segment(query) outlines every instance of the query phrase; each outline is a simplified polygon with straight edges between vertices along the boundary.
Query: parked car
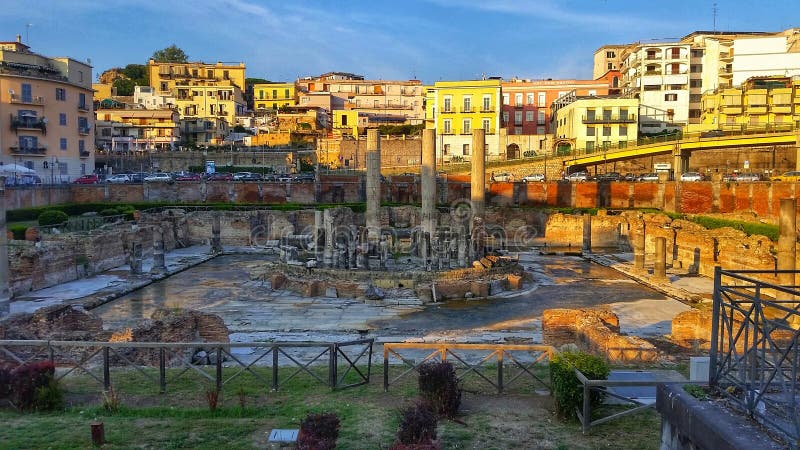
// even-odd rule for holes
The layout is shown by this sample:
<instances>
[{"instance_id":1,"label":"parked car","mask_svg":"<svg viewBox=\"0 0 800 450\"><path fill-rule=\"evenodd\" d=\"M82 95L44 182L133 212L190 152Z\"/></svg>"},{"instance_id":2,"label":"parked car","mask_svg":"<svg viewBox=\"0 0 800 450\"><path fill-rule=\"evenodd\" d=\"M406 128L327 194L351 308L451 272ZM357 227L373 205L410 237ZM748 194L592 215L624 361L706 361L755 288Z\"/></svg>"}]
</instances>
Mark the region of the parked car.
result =
<instances>
[{"instance_id":1,"label":"parked car","mask_svg":"<svg viewBox=\"0 0 800 450\"><path fill-rule=\"evenodd\" d=\"M800 181L800 171L790 171L780 175L772 178L772 181Z\"/></svg>"},{"instance_id":2,"label":"parked car","mask_svg":"<svg viewBox=\"0 0 800 450\"><path fill-rule=\"evenodd\" d=\"M160 173L154 173L144 178L144 182L165 182L170 183L174 181L171 175L167 173L163 173L159 172Z\"/></svg>"},{"instance_id":3,"label":"parked car","mask_svg":"<svg viewBox=\"0 0 800 450\"><path fill-rule=\"evenodd\" d=\"M637 181L644 182L658 182L659 180L659 175L656 173L648 173L640 175L637 179Z\"/></svg>"},{"instance_id":4,"label":"parked car","mask_svg":"<svg viewBox=\"0 0 800 450\"><path fill-rule=\"evenodd\" d=\"M680 181L684 181L688 182L693 181L702 181L706 178L705 177L702 173L696 172L686 172L680 175Z\"/></svg>"},{"instance_id":5,"label":"parked car","mask_svg":"<svg viewBox=\"0 0 800 450\"><path fill-rule=\"evenodd\" d=\"M760 173L740 173L735 175L734 181L740 182L757 181L761 181L764 179Z\"/></svg>"},{"instance_id":6,"label":"parked car","mask_svg":"<svg viewBox=\"0 0 800 450\"><path fill-rule=\"evenodd\" d=\"M132 182L136 183L140 183L144 182L144 178L145 178L150 175L149 173L145 172L137 172L130 174L131 183Z\"/></svg>"},{"instance_id":7,"label":"parked car","mask_svg":"<svg viewBox=\"0 0 800 450\"><path fill-rule=\"evenodd\" d=\"M111 175L106 178L106 182L111 183L127 183L131 182L131 177L127 174L114 174L112 175Z\"/></svg>"},{"instance_id":8,"label":"parked car","mask_svg":"<svg viewBox=\"0 0 800 450\"><path fill-rule=\"evenodd\" d=\"M637 175L632 173L626 173L622 178L624 181L633 182L637 180Z\"/></svg>"},{"instance_id":9,"label":"parked car","mask_svg":"<svg viewBox=\"0 0 800 450\"><path fill-rule=\"evenodd\" d=\"M544 174L538 173L532 173L522 178L522 182L524 183L531 182L544 182L545 178Z\"/></svg>"},{"instance_id":10,"label":"parked car","mask_svg":"<svg viewBox=\"0 0 800 450\"><path fill-rule=\"evenodd\" d=\"M99 178L97 174L88 174L80 177L75 180L74 181L75 184L96 184L99 182Z\"/></svg>"},{"instance_id":11,"label":"parked car","mask_svg":"<svg viewBox=\"0 0 800 450\"><path fill-rule=\"evenodd\" d=\"M597 181L620 181L621 177L621 174L617 172L609 172L597 176Z\"/></svg>"},{"instance_id":12,"label":"parked car","mask_svg":"<svg viewBox=\"0 0 800 450\"><path fill-rule=\"evenodd\" d=\"M262 178L260 174L251 172L238 172L233 174L233 179L236 181L260 181Z\"/></svg>"},{"instance_id":13,"label":"parked car","mask_svg":"<svg viewBox=\"0 0 800 450\"><path fill-rule=\"evenodd\" d=\"M209 174L207 178L208 181L233 181L234 179L232 174L230 173L212 173L214 174Z\"/></svg>"},{"instance_id":14,"label":"parked car","mask_svg":"<svg viewBox=\"0 0 800 450\"><path fill-rule=\"evenodd\" d=\"M498 182L509 182L513 181L513 175L507 172L499 172L501 173L496 173L491 175L491 181Z\"/></svg>"},{"instance_id":15,"label":"parked car","mask_svg":"<svg viewBox=\"0 0 800 450\"><path fill-rule=\"evenodd\" d=\"M585 182L588 180L588 176L586 172L582 171L580 172L575 172L568 175L566 179L571 182Z\"/></svg>"},{"instance_id":16,"label":"parked car","mask_svg":"<svg viewBox=\"0 0 800 450\"><path fill-rule=\"evenodd\" d=\"M725 132L722 130L711 130L709 131L705 131L700 133L701 138L720 137L721 137L725 136Z\"/></svg>"},{"instance_id":17,"label":"parked car","mask_svg":"<svg viewBox=\"0 0 800 450\"><path fill-rule=\"evenodd\" d=\"M296 174L294 177L294 181L299 182L314 182L315 180L315 175L312 173L302 173L300 174ZM385 181L385 178L382 178L381 181Z\"/></svg>"},{"instance_id":18,"label":"parked car","mask_svg":"<svg viewBox=\"0 0 800 450\"><path fill-rule=\"evenodd\" d=\"M175 174L175 176L173 177L175 181L200 181L202 177L201 176L201 175L196 173L182 172L184 173Z\"/></svg>"}]
</instances>

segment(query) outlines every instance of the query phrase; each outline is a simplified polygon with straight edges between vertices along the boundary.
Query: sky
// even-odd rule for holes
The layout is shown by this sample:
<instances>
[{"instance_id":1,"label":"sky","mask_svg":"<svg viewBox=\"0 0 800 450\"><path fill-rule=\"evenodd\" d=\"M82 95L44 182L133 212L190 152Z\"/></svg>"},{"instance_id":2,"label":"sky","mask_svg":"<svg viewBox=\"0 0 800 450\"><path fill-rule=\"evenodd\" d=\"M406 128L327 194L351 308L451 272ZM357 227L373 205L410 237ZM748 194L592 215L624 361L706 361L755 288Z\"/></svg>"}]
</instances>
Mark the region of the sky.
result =
<instances>
[{"instance_id":1,"label":"sky","mask_svg":"<svg viewBox=\"0 0 800 450\"><path fill-rule=\"evenodd\" d=\"M67 56L84 61L90 58L96 77L101 71L133 63L144 64L155 51L174 44L184 50L191 61L246 63L247 76L283 82L331 71L358 73L370 79L404 80L417 78L428 84L441 80L479 79L484 76L514 77L536 79L591 78L593 52L602 45L678 38L697 30L715 30L724 31L777 31L800 26L800 7L797 0L706 0L659 2L620 0L272 0L2 0L0 7L0 41L13 41L18 33L34 52L49 56Z\"/></svg>"}]
</instances>

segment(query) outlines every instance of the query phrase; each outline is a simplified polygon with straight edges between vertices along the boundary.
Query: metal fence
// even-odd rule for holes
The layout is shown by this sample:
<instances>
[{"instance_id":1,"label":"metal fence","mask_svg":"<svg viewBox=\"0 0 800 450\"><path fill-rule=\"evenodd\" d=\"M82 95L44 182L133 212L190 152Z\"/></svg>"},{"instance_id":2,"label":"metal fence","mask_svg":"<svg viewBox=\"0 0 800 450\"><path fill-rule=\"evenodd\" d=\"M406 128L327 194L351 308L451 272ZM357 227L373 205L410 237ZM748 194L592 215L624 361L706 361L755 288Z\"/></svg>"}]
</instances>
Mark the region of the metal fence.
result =
<instances>
[{"instance_id":1,"label":"metal fence","mask_svg":"<svg viewBox=\"0 0 800 450\"><path fill-rule=\"evenodd\" d=\"M800 335L800 291L795 284L783 286L762 281L755 277L789 274L796 278L800 271L729 271L716 267L714 282L710 385L719 393L727 397L730 402L772 429L787 436L796 446L800 436L800 347L797 342Z\"/></svg>"},{"instance_id":2,"label":"metal fence","mask_svg":"<svg viewBox=\"0 0 800 450\"><path fill-rule=\"evenodd\" d=\"M245 374L250 374L274 391L297 376L305 375L332 389L343 389L369 383L374 338L342 342L273 342L217 343L109 342L28 340L0 340L0 360L15 366L42 360L52 361L57 367L57 380L74 373L84 373L107 389L112 387L115 375L125 371L135 370L159 388L160 393L166 392L168 385L190 372L206 380L220 390L231 381ZM271 378L267 379L254 368L266 366L271 369ZM253 351L247 360L233 350L243 348ZM327 366L327 376L321 376L311 366ZM295 368L289 375L278 370L280 366ZM197 349L201 349L208 357L196 358ZM239 369L232 374L223 372L223 367ZM157 377L149 370L158 367ZM167 368L180 369L169 374Z\"/></svg>"},{"instance_id":3,"label":"metal fence","mask_svg":"<svg viewBox=\"0 0 800 450\"><path fill-rule=\"evenodd\" d=\"M550 388L549 380L545 381L541 375L536 373L535 367L537 364L548 363L556 351L552 346L544 345L498 344L417 343L403 343L384 343L384 390L388 391L390 385L410 374L416 373L420 366L426 363L439 361L444 362L450 360L454 364L460 380L464 380L467 375L475 375L501 393L511 384L525 375L543 388ZM393 378L390 375L390 362L393 358L401 363L403 371ZM417 353L424 351L424 356L420 359L413 358L407 354L400 354L404 351ZM486 366L493 362L497 365L494 370Z\"/></svg>"}]
</instances>

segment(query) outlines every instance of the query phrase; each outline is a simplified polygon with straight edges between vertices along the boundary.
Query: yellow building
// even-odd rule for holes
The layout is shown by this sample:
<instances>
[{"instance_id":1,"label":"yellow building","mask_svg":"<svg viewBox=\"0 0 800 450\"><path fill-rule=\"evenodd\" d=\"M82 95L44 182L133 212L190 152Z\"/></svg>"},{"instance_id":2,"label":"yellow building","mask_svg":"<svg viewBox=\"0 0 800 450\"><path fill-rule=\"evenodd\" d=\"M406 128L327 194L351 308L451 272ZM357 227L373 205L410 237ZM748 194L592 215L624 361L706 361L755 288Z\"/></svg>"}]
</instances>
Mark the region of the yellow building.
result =
<instances>
[{"instance_id":1,"label":"yellow building","mask_svg":"<svg viewBox=\"0 0 800 450\"><path fill-rule=\"evenodd\" d=\"M104 83L92 83L92 89L94 90L93 99L95 101L101 101L110 98L115 95L114 90L112 84Z\"/></svg>"},{"instance_id":2,"label":"yellow building","mask_svg":"<svg viewBox=\"0 0 800 450\"><path fill-rule=\"evenodd\" d=\"M747 128L759 129L789 127L800 121L800 77L791 77L771 76L767 77L752 77L739 87L718 89L703 94L702 101L703 114L702 121L704 130L739 130Z\"/></svg>"},{"instance_id":3,"label":"yellow building","mask_svg":"<svg viewBox=\"0 0 800 450\"><path fill-rule=\"evenodd\" d=\"M622 148L635 145L638 137L637 114L639 106L639 101L634 99L614 97L576 96L572 93L561 97L554 102L552 115L556 129L555 145L559 153L574 150L590 152L611 148Z\"/></svg>"},{"instance_id":4,"label":"yellow building","mask_svg":"<svg viewBox=\"0 0 800 450\"><path fill-rule=\"evenodd\" d=\"M472 153L472 129L483 128L486 133L486 154L488 159L499 158L501 154L499 134L501 129L500 108L502 98L500 79L487 80L453 81L436 82L432 87L428 87L426 94L426 128L436 129L437 139L436 144L437 158L446 162L456 160L468 161Z\"/></svg>"},{"instance_id":5,"label":"yellow building","mask_svg":"<svg viewBox=\"0 0 800 450\"><path fill-rule=\"evenodd\" d=\"M266 84L257 84L253 85L253 95L254 107L255 111L268 109L277 110L284 106L292 106L297 105L296 96L296 92L294 83L268 83Z\"/></svg>"},{"instance_id":6,"label":"yellow building","mask_svg":"<svg viewBox=\"0 0 800 450\"><path fill-rule=\"evenodd\" d=\"M347 135L355 137L359 137L359 126L363 127L367 126L365 117L363 125L359 123L360 117L359 111L351 110L335 110L333 113L333 123L332 128L334 135Z\"/></svg>"},{"instance_id":7,"label":"yellow building","mask_svg":"<svg viewBox=\"0 0 800 450\"><path fill-rule=\"evenodd\" d=\"M58 182L71 180L94 171L94 117L92 111L92 66L69 58L50 58L31 52L17 35L17 41L0 42L0 164L16 164L32 170L44 181Z\"/></svg>"},{"instance_id":8,"label":"yellow building","mask_svg":"<svg viewBox=\"0 0 800 450\"><path fill-rule=\"evenodd\" d=\"M241 63L237 65L207 64L201 62L183 63L158 63L151 59L148 63L148 69L150 84L160 95L169 95L175 100L169 102L176 105L182 119L223 119L232 127L236 122L235 117L244 113L246 105L242 91L245 81L245 64Z\"/></svg>"}]
</instances>

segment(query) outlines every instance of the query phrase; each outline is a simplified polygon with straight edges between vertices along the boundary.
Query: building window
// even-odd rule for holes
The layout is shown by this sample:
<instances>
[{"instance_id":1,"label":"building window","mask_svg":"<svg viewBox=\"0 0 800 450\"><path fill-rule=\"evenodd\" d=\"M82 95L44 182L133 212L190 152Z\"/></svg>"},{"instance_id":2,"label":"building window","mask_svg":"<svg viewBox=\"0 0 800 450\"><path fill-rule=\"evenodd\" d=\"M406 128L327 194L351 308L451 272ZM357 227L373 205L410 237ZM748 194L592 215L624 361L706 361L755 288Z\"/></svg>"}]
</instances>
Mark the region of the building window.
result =
<instances>
[{"instance_id":1,"label":"building window","mask_svg":"<svg viewBox=\"0 0 800 450\"><path fill-rule=\"evenodd\" d=\"M522 133L522 127L517 126L515 127L514 128L514 134L519 135L523 134Z\"/></svg>"},{"instance_id":2,"label":"building window","mask_svg":"<svg viewBox=\"0 0 800 450\"><path fill-rule=\"evenodd\" d=\"M85 150L85 141L83 140L79 140L78 142L78 146L79 152L84 152Z\"/></svg>"},{"instance_id":3,"label":"building window","mask_svg":"<svg viewBox=\"0 0 800 450\"><path fill-rule=\"evenodd\" d=\"M462 147L462 153L464 156L468 156L470 153L470 144L463 144Z\"/></svg>"},{"instance_id":4,"label":"building window","mask_svg":"<svg viewBox=\"0 0 800 450\"><path fill-rule=\"evenodd\" d=\"M692 49L691 52L691 56L694 57L702 57L703 55L703 50L701 49Z\"/></svg>"},{"instance_id":5,"label":"building window","mask_svg":"<svg viewBox=\"0 0 800 450\"><path fill-rule=\"evenodd\" d=\"M537 129L537 134L542 135L546 133L546 127L542 126L538 126Z\"/></svg>"},{"instance_id":6,"label":"building window","mask_svg":"<svg viewBox=\"0 0 800 450\"><path fill-rule=\"evenodd\" d=\"M444 144L443 149L443 153L444 155L448 155L450 152L450 144Z\"/></svg>"},{"instance_id":7,"label":"building window","mask_svg":"<svg viewBox=\"0 0 800 450\"><path fill-rule=\"evenodd\" d=\"M472 111L471 104L471 96L464 96L463 99L463 108L464 112L470 112Z\"/></svg>"},{"instance_id":8,"label":"building window","mask_svg":"<svg viewBox=\"0 0 800 450\"><path fill-rule=\"evenodd\" d=\"M664 96L664 100L667 101L677 101L678 97L677 99L678 95L675 93L671 93L673 94L665 94Z\"/></svg>"},{"instance_id":9,"label":"building window","mask_svg":"<svg viewBox=\"0 0 800 450\"><path fill-rule=\"evenodd\" d=\"M693 88L702 88L702 79L694 79L690 80L690 87Z\"/></svg>"},{"instance_id":10,"label":"building window","mask_svg":"<svg viewBox=\"0 0 800 450\"><path fill-rule=\"evenodd\" d=\"M628 120L628 110L624 108L620 108L619 113L620 120Z\"/></svg>"},{"instance_id":11,"label":"building window","mask_svg":"<svg viewBox=\"0 0 800 450\"><path fill-rule=\"evenodd\" d=\"M483 119L482 123L484 131L487 133L490 133L490 128L491 124L490 119Z\"/></svg>"},{"instance_id":12,"label":"building window","mask_svg":"<svg viewBox=\"0 0 800 450\"><path fill-rule=\"evenodd\" d=\"M615 52L613 51L607 51L606 53L606 57L609 58L614 58L615 56Z\"/></svg>"},{"instance_id":13,"label":"building window","mask_svg":"<svg viewBox=\"0 0 800 450\"><path fill-rule=\"evenodd\" d=\"M482 111L486 112L487 111L491 111L491 96L489 95L484 95L483 98L483 106Z\"/></svg>"},{"instance_id":14,"label":"building window","mask_svg":"<svg viewBox=\"0 0 800 450\"><path fill-rule=\"evenodd\" d=\"M60 138L60 150L67 150L67 139L65 138Z\"/></svg>"},{"instance_id":15,"label":"building window","mask_svg":"<svg viewBox=\"0 0 800 450\"><path fill-rule=\"evenodd\" d=\"M21 98L22 102L29 103L33 102L32 101L32 91L31 84L23 83L21 85Z\"/></svg>"},{"instance_id":16,"label":"building window","mask_svg":"<svg viewBox=\"0 0 800 450\"><path fill-rule=\"evenodd\" d=\"M59 113L59 125L64 126L68 125L67 124L67 117L65 113Z\"/></svg>"},{"instance_id":17,"label":"building window","mask_svg":"<svg viewBox=\"0 0 800 450\"><path fill-rule=\"evenodd\" d=\"M521 125L522 121L522 111L515 111L515 117L514 124L517 125Z\"/></svg>"},{"instance_id":18,"label":"building window","mask_svg":"<svg viewBox=\"0 0 800 450\"><path fill-rule=\"evenodd\" d=\"M192 69L192 76L196 78L197 76L198 78L198 69Z\"/></svg>"},{"instance_id":19,"label":"building window","mask_svg":"<svg viewBox=\"0 0 800 450\"><path fill-rule=\"evenodd\" d=\"M79 93L79 99L78 104L79 108L85 109L87 108L86 101L86 97L84 93Z\"/></svg>"},{"instance_id":20,"label":"building window","mask_svg":"<svg viewBox=\"0 0 800 450\"><path fill-rule=\"evenodd\" d=\"M443 98L444 101L443 112L450 112L452 107L452 98L448 96Z\"/></svg>"},{"instance_id":21,"label":"building window","mask_svg":"<svg viewBox=\"0 0 800 450\"><path fill-rule=\"evenodd\" d=\"M603 129L603 136L611 136L611 127L609 126L604 126Z\"/></svg>"},{"instance_id":22,"label":"building window","mask_svg":"<svg viewBox=\"0 0 800 450\"><path fill-rule=\"evenodd\" d=\"M612 70L613 68L613 64L612 62L608 62L607 65L607 70Z\"/></svg>"},{"instance_id":23,"label":"building window","mask_svg":"<svg viewBox=\"0 0 800 450\"><path fill-rule=\"evenodd\" d=\"M290 98L290 89L285 89L285 97L286 99Z\"/></svg>"},{"instance_id":24,"label":"building window","mask_svg":"<svg viewBox=\"0 0 800 450\"><path fill-rule=\"evenodd\" d=\"M469 119L464 119L463 122L463 128L462 132L463 134L467 134L471 133L471 120Z\"/></svg>"},{"instance_id":25,"label":"building window","mask_svg":"<svg viewBox=\"0 0 800 450\"><path fill-rule=\"evenodd\" d=\"M607 122L611 120L611 113L612 113L611 109L603 109L603 113L602 111L604 121Z\"/></svg>"},{"instance_id":26,"label":"building window","mask_svg":"<svg viewBox=\"0 0 800 450\"><path fill-rule=\"evenodd\" d=\"M587 121L592 121L596 120L596 113L594 109L589 109L585 112L587 113Z\"/></svg>"},{"instance_id":27,"label":"building window","mask_svg":"<svg viewBox=\"0 0 800 450\"><path fill-rule=\"evenodd\" d=\"M503 96L503 105L509 105L509 100L510 96L508 93L504 93Z\"/></svg>"},{"instance_id":28,"label":"building window","mask_svg":"<svg viewBox=\"0 0 800 450\"><path fill-rule=\"evenodd\" d=\"M595 144L593 141L587 141L586 144L586 148L587 152L590 152L594 150Z\"/></svg>"},{"instance_id":29,"label":"building window","mask_svg":"<svg viewBox=\"0 0 800 450\"><path fill-rule=\"evenodd\" d=\"M700 102L702 98L702 95L700 94L690 94L690 102Z\"/></svg>"},{"instance_id":30,"label":"building window","mask_svg":"<svg viewBox=\"0 0 800 450\"><path fill-rule=\"evenodd\" d=\"M259 90L259 100L263 100L264 98L264 92L263 90Z\"/></svg>"},{"instance_id":31,"label":"building window","mask_svg":"<svg viewBox=\"0 0 800 450\"><path fill-rule=\"evenodd\" d=\"M529 105L534 105L534 94L532 93L528 93L526 96L526 104Z\"/></svg>"},{"instance_id":32,"label":"building window","mask_svg":"<svg viewBox=\"0 0 800 450\"><path fill-rule=\"evenodd\" d=\"M224 70L223 73L223 78L226 80L230 79L229 78L229 72L228 70Z\"/></svg>"},{"instance_id":33,"label":"building window","mask_svg":"<svg viewBox=\"0 0 800 450\"><path fill-rule=\"evenodd\" d=\"M57 101L65 101L66 99L66 90L63 88L56 88L55 91L55 96Z\"/></svg>"},{"instance_id":34,"label":"building window","mask_svg":"<svg viewBox=\"0 0 800 450\"><path fill-rule=\"evenodd\" d=\"M540 107L545 107L546 105L546 93L542 92L540 92L539 94L538 92L538 97L537 106Z\"/></svg>"},{"instance_id":35,"label":"building window","mask_svg":"<svg viewBox=\"0 0 800 450\"><path fill-rule=\"evenodd\" d=\"M698 73L702 72L702 64L692 64L690 67L691 74L692 73Z\"/></svg>"},{"instance_id":36,"label":"building window","mask_svg":"<svg viewBox=\"0 0 800 450\"><path fill-rule=\"evenodd\" d=\"M587 127L586 131L586 135L589 136L595 136L595 128L593 127Z\"/></svg>"},{"instance_id":37,"label":"building window","mask_svg":"<svg viewBox=\"0 0 800 450\"><path fill-rule=\"evenodd\" d=\"M503 123L506 124L507 124L509 120L509 112L505 111L502 113Z\"/></svg>"},{"instance_id":38,"label":"building window","mask_svg":"<svg viewBox=\"0 0 800 450\"><path fill-rule=\"evenodd\" d=\"M209 69L208 71L207 69L207 78L213 78L213 70Z\"/></svg>"},{"instance_id":39,"label":"building window","mask_svg":"<svg viewBox=\"0 0 800 450\"><path fill-rule=\"evenodd\" d=\"M525 116L525 121L528 122L532 122L534 119L534 111L528 110L530 111L526 111Z\"/></svg>"},{"instance_id":40,"label":"building window","mask_svg":"<svg viewBox=\"0 0 800 450\"><path fill-rule=\"evenodd\" d=\"M620 127L619 125L618 135L621 136L627 136L627 126L623 125L621 125Z\"/></svg>"},{"instance_id":41,"label":"building window","mask_svg":"<svg viewBox=\"0 0 800 450\"><path fill-rule=\"evenodd\" d=\"M443 133L445 134L449 134L452 132L451 125L451 121L449 120L444 120L443 123Z\"/></svg>"},{"instance_id":42,"label":"building window","mask_svg":"<svg viewBox=\"0 0 800 450\"><path fill-rule=\"evenodd\" d=\"M523 98L522 93L516 93L515 96L515 106L518 107L519 107L523 106L522 101Z\"/></svg>"}]
</instances>

